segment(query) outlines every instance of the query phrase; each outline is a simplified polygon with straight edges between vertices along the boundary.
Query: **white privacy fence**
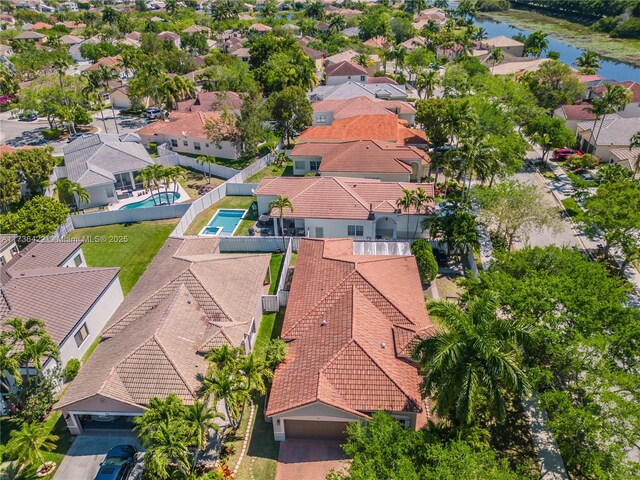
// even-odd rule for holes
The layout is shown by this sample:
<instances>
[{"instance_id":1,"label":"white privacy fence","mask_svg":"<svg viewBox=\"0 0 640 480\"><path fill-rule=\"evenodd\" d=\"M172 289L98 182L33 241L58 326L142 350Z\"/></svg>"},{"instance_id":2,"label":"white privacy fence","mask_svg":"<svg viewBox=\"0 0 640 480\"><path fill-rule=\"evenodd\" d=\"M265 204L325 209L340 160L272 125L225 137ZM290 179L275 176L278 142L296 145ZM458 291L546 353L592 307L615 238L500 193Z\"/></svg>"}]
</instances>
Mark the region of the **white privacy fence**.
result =
<instances>
[{"instance_id":1,"label":"white privacy fence","mask_svg":"<svg viewBox=\"0 0 640 480\"><path fill-rule=\"evenodd\" d=\"M278 312L281 306L286 306L288 301L289 291L286 290L288 273L293 253L293 239L286 239L287 245L285 256L281 265L280 276L275 295L262 295L262 304L264 312Z\"/></svg>"},{"instance_id":2,"label":"white privacy fence","mask_svg":"<svg viewBox=\"0 0 640 480\"><path fill-rule=\"evenodd\" d=\"M157 220L181 217L188 209L191 204L185 203L157 206L145 208L140 208L97 212L70 216L75 228L81 228L113 224L128 223L133 223L142 221Z\"/></svg>"},{"instance_id":3,"label":"white privacy fence","mask_svg":"<svg viewBox=\"0 0 640 480\"><path fill-rule=\"evenodd\" d=\"M239 170L221 165L217 164L200 163L195 158L183 155L172 151L167 143L157 147L158 157L153 161L164 166L177 165L194 169L203 173L225 179L228 179L239 173Z\"/></svg>"}]
</instances>

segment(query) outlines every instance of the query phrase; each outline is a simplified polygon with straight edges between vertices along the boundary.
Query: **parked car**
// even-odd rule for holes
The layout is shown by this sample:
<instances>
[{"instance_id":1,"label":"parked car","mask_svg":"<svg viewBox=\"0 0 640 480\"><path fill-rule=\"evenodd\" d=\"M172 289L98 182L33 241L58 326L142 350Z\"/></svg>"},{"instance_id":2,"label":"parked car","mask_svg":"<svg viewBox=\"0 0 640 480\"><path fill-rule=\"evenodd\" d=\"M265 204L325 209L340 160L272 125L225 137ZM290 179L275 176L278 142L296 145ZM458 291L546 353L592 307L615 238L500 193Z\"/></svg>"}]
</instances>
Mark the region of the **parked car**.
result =
<instances>
[{"instance_id":1,"label":"parked car","mask_svg":"<svg viewBox=\"0 0 640 480\"><path fill-rule=\"evenodd\" d=\"M133 445L123 445L116 446L109 450L104 461L100 464L100 468L94 480L125 480L131 471L135 463L137 450Z\"/></svg>"},{"instance_id":2,"label":"parked car","mask_svg":"<svg viewBox=\"0 0 640 480\"><path fill-rule=\"evenodd\" d=\"M553 153L553 159L557 161L561 161L572 155L576 155L580 156L584 155L582 151L569 148L565 147L565 148L556 149Z\"/></svg>"},{"instance_id":3,"label":"parked car","mask_svg":"<svg viewBox=\"0 0 640 480\"><path fill-rule=\"evenodd\" d=\"M18 117L20 121L33 121L37 120L38 116L35 112L22 112Z\"/></svg>"},{"instance_id":4,"label":"parked car","mask_svg":"<svg viewBox=\"0 0 640 480\"><path fill-rule=\"evenodd\" d=\"M150 107L143 110L143 116L150 119L162 118L166 116L167 112L158 108L154 107Z\"/></svg>"}]
</instances>

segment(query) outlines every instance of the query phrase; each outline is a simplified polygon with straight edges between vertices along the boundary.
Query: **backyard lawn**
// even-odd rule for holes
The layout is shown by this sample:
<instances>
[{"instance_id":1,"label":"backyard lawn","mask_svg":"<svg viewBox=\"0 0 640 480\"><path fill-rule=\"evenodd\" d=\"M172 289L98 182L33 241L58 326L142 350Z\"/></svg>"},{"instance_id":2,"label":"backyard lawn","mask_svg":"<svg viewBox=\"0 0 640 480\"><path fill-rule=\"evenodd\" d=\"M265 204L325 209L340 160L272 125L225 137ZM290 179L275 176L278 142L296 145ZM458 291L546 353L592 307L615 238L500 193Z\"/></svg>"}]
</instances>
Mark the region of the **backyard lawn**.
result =
<instances>
[{"instance_id":1,"label":"backyard lawn","mask_svg":"<svg viewBox=\"0 0 640 480\"><path fill-rule=\"evenodd\" d=\"M240 209L245 209L249 210L244 220L242 220L235 234L237 236L244 236L248 235L248 228L257 220L257 216L250 208L255 201L254 196L226 196L226 197L199 213L194 219L186 231L184 235L197 235L211 219L217 210L221 208Z\"/></svg>"},{"instance_id":2,"label":"backyard lawn","mask_svg":"<svg viewBox=\"0 0 640 480\"><path fill-rule=\"evenodd\" d=\"M185 190L193 200L199 198L198 189L203 187L209 183L208 175L190 168L185 168L186 172L186 178L180 179L179 183ZM216 187L224 182L223 179L211 176L210 183L213 187Z\"/></svg>"},{"instance_id":3,"label":"backyard lawn","mask_svg":"<svg viewBox=\"0 0 640 480\"><path fill-rule=\"evenodd\" d=\"M179 219L169 219L165 220L150 221L128 224L118 224L78 229L73 231L67 238L72 239L84 239L83 250L88 265L92 267L120 267L120 280L125 296L130 291L175 227Z\"/></svg>"},{"instance_id":4,"label":"backyard lawn","mask_svg":"<svg viewBox=\"0 0 640 480\"><path fill-rule=\"evenodd\" d=\"M262 178L268 177L289 176L293 176L293 166L291 162L288 162L279 167L272 164L266 167L247 179L244 183L259 183Z\"/></svg>"}]
</instances>

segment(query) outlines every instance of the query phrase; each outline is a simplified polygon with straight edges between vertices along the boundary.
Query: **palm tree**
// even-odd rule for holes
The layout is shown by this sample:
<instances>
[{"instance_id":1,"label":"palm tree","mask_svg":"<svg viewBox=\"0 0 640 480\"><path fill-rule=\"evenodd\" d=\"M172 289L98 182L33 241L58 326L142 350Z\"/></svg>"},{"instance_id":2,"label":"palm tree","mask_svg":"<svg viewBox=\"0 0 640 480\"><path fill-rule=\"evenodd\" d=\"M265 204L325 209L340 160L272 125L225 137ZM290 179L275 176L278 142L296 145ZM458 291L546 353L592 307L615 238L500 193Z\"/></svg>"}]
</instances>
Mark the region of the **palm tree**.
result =
<instances>
[{"instance_id":1,"label":"palm tree","mask_svg":"<svg viewBox=\"0 0 640 480\"><path fill-rule=\"evenodd\" d=\"M373 62L369 55L365 53L359 53L354 57L353 62L365 68L368 68L372 66Z\"/></svg>"},{"instance_id":2,"label":"palm tree","mask_svg":"<svg viewBox=\"0 0 640 480\"><path fill-rule=\"evenodd\" d=\"M247 384L247 389L250 395L264 395L266 392L266 382L270 381L273 377L273 372L265 362L260 358L256 356L255 352L250 352L243 360L239 367L240 372L245 376Z\"/></svg>"},{"instance_id":3,"label":"palm tree","mask_svg":"<svg viewBox=\"0 0 640 480\"><path fill-rule=\"evenodd\" d=\"M416 79L415 86L418 91L421 99L423 91L426 99L430 98L433 93L435 89L440 83L440 75L438 71L434 70L429 70L418 73Z\"/></svg>"},{"instance_id":4,"label":"palm tree","mask_svg":"<svg viewBox=\"0 0 640 480\"><path fill-rule=\"evenodd\" d=\"M192 445L195 449L192 465L192 471L194 471L198 460L198 453L205 448L208 436L210 430L219 431L221 427L214 421L219 418L224 418L221 414L209 407L202 401L196 400L192 405L187 408L185 418L187 434L188 438L192 439Z\"/></svg>"},{"instance_id":5,"label":"palm tree","mask_svg":"<svg viewBox=\"0 0 640 480\"><path fill-rule=\"evenodd\" d=\"M600 66L600 62L598 54L592 50L586 50L576 59L576 64L579 68L579 73L585 75L591 75L596 74Z\"/></svg>"},{"instance_id":6,"label":"palm tree","mask_svg":"<svg viewBox=\"0 0 640 480\"><path fill-rule=\"evenodd\" d=\"M308 0L304 9L304 15L309 18L312 18L317 20L321 20L324 16L324 8L322 4L319 0Z\"/></svg>"},{"instance_id":7,"label":"palm tree","mask_svg":"<svg viewBox=\"0 0 640 480\"><path fill-rule=\"evenodd\" d=\"M167 426L173 421L181 417L183 408L183 404L179 397L174 394L170 394L164 399L154 397L150 399L146 411L142 416L138 416L134 418L134 429L142 445L147 446L152 444L155 435L161 426Z\"/></svg>"},{"instance_id":8,"label":"palm tree","mask_svg":"<svg viewBox=\"0 0 640 480\"><path fill-rule=\"evenodd\" d=\"M438 216L432 219L427 217L420 225L423 230L430 230L430 236L438 241L439 246L445 246L449 255L459 255L461 258L469 254L471 250L479 246L479 239L476 219L471 213L461 208L456 208L452 215Z\"/></svg>"},{"instance_id":9,"label":"palm tree","mask_svg":"<svg viewBox=\"0 0 640 480\"><path fill-rule=\"evenodd\" d=\"M414 239L417 235L417 231L419 223L418 221L418 217L423 210L424 209L426 213L426 208L429 203L433 200L432 196L428 195L422 187L418 187L413 194L413 203L416 210L416 225L414 231Z\"/></svg>"},{"instance_id":10,"label":"palm tree","mask_svg":"<svg viewBox=\"0 0 640 480\"><path fill-rule=\"evenodd\" d=\"M65 73L71 64L68 56L59 55L54 58L52 65L53 69L55 69L58 74L58 78L61 91L64 102L68 107L68 100L65 93L64 82Z\"/></svg>"},{"instance_id":11,"label":"palm tree","mask_svg":"<svg viewBox=\"0 0 640 480\"><path fill-rule=\"evenodd\" d=\"M329 27L329 32L334 34L338 34L344 30L346 26L346 22L345 18L338 14L331 14L328 19Z\"/></svg>"},{"instance_id":12,"label":"palm tree","mask_svg":"<svg viewBox=\"0 0 640 480\"><path fill-rule=\"evenodd\" d=\"M115 70L111 68L101 65L99 70L98 75L104 87L104 91L109 94L109 82L119 78L119 76ZM113 102L110 102L111 106L112 114L114 119L114 123L116 128L116 133L119 134L119 128L117 122L116 114L114 109Z\"/></svg>"},{"instance_id":13,"label":"palm tree","mask_svg":"<svg viewBox=\"0 0 640 480\"><path fill-rule=\"evenodd\" d=\"M501 63L504 59L505 55L503 50L499 48L495 48L493 49L492 49L488 57L487 56L488 61L492 63L491 73L493 73L493 69L496 65Z\"/></svg>"},{"instance_id":14,"label":"palm tree","mask_svg":"<svg viewBox=\"0 0 640 480\"><path fill-rule=\"evenodd\" d=\"M407 189L403 189L402 192L403 196L402 196L396 200L396 205L400 210L405 212L407 215L409 211L414 205L414 194L413 190Z\"/></svg>"},{"instance_id":15,"label":"palm tree","mask_svg":"<svg viewBox=\"0 0 640 480\"><path fill-rule=\"evenodd\" d=\"M22 377L20 374L20 363L19 354L13 345L5 343L3 339L0 339L0 385L7 391L11 391L10 383L10 378L12 378L18 386L22 383Z\"/></svg>"},{"instance_id":16,"label":"palm tree","mask_svg":"<svg viewBox=\"0 0 640 480\"><path fill-rule=\"evenodd\" d=\"M384 47L386 48L382 48L378 49L378 55L382 63L383 67L383 74L386 75L387 73L387 63L392 57L392 51L388 48Z\"/></svg>"},{"instance_id":17,"label":"palm tree","mask_svg":"<svg viewBox=\"0 0 640 480\"><path fill-rule=\"evenodd\" d=\"M525 44L525 51L526 55L532 54L534 56L540 56L544 50L548 48L547 34L541 31L537 31L530 34L527 38Z\"/></svg>"},{"instance_id":18,"label":"palm tree","mask_svg":"<svg viewBox=\"0 0 640 480\"><path fill-rule=\"evenodd\" d=\"M481 41L487 39L487 32L485 28L483 27L478 27L476 30L474 37L474 40L479 41Z\"/></svg>"},{"instance_id":19,"label":"palm tree","mask_svg":"<svg viewBox=\"0 0 640 480\"><path fill-rule=\"evenodd\" d=\"M50 433L49 428L44 424L35 422L33 423L24 423L20 430L15 430L10 433L10 438L6 448L7 453L12 457L16 458L21 465L20 470L25 467L34 465L39 461L41 466L45 461L43 455L43 451L51 451L55 449L59 437Z\"/></svg>"},{"instance_id":20,"label":"palm tree","mask_svg":"<svg viewBox=\"0 0 640 480\"><path fill-rule=\"evenodd\" d=\"M424 393L435 400L436 410L441 417L447 417L456 424L464 426L472 423L477 411L485 402L500 421L506 416L506 399L509 394L526 394L531 388L521 365L521 347L531 339L530 327L519 321L501 318L497 315L498 303L491 293L486 292L481 296L471 298L463 306L444 300L431 301L427 303L430 314L438 320L439 327L434 335L420 342L415 349L414 356L418 360L423 378L422 388Z\"/></svg>"},{"instance_id":21,"label":"palm tree","mask_svg":"<svg viewBox=\"0 0 640 480\"><path fill-rule=\"evenodd\" d=\"M213 364L212 366L218 369L231 368L236 368L241 359L242 353L242 349L239 347L232 347L228 344L224 344L219 347L210 349L205 355L205 359L209 362Z\"/></svg>"},{"instance_id":22,"label":"palm tree","mask_svg":"<svg viewBox=\"0 0 640 480\"><path fill-rule=\"evenodd\" d=\"M208 399L211 398L216 404L222 400L224 401L226 416L233 429L238 428L241 415L241 408L245 401L250 397L244 381L237 370L229 368L223 368L225 369L215 370L207 374L202 383L201 394Z\"/></svg>"},{"instance_id":23,"label":"palm tree","mask_svg":"<svg viewBox=\"0 0 640 480\"><path fill-rule=\"evenodd\" d=\"M602 116L599 128L595 138L595 145L597 145L598 138L607 114L612 114L625 108L625 107L629 102L631 98L631 91L620 84L614 85L607 85L604 93L602 97L603 108L604 112Z\"/></svg>"},{"instance_id":24,"label":"palm tree","mask_svg":"<svg viewBox=\"0 0 640 480\"><path fill-rule=\"evenodd\" d=\"M171 478L170 466L175 465L184 476L190 467L188 442L186 440L183 429L176 425L171 425L161 424L156 432L154 433L152 441L145 453L145 467L154 474L154 478L167 479Z\"/></svg>"},{"instance_id":25,"label":"palm tree","mask_svg":"<svg viewBox=\"0 0 640 480\"><path fill-rule=\"evenodd\" d=\"M408 52L405 46L400 45L396 45L393 50L392 53L393 58L395 61L394 73L397 73L398 69L402 70L404 68Z\"/></svg>"},{"instance_id":26,"label":"palm tree","mask_svg":"<svg viewBox=\"0 0 640 480\"><path fill-rule=\"evenodd\" d=\"M177 194L178 190L179 180L187 178L187 170L181 166L177 165L172 167L166 167L170 171L168 176L171 183L172 182L174 186L174 194ZM172 202L175 203L176 195L174 195Z\"/></svg>"},{"instance_id":27,"label":"palm tree","mask_svg":"<svg viewBox=\"0 0 640 480\"><path fill-rule=\"evenodd\" d=\"M208 184L210 184L211 176L211 165L216 163L216 161L215 157L210 156L206 156L202 155L204 156L199 156L196 158L196 162L203 165L207 164L208 166Z\"/></svg>"},{"instance_id":28,"label":"palm tree","mask_svg":"<svg viewBox=\"0 0 640 480\"><path fill-rule=\"evenodd\" d=\"M59 360L59 350L58 346L49 335L45 333L39 336L39 338L33 342L25 343L25 354L32 362L37 372L42 372L43 366L43 360L51 358L54 359Z\"/></svg>"},{"instance_id":29,"label":"palm tree","mask_svg":"<svg viewBox=\"0 0 640 480\"><path fill-rule=\"evenodd\" d=\"M284 214L284 209L288 208L291 213L293 213L294 209L292 202L289 198L278 195L277 199L270 202L268 207L270 214L274 209L278 209L278 215L284 248L286 251L286 244L284 238L285 237L284 232L283 220Z\"/></svg>"},{"instance_id":30,"label":"palm tree","mask_svg":"<svg viewBox=\"0 0 640 480\"><path fill-rule=\"evenodd\" d=\"M32 361L38 373L42 368L42 358L58 358L58 346L46 332L44 322L41 320L32 318L25 321L18 317L5 320L5 330L2 334L3 341L12 346L18 351L17 358L22 368L27 368L27 375L29 375L28 363Z\"/></svg>"},{"instance_id":31,"label":"palm tree","mask_svg":"<svg viewBox=\"0 0 640 480\"><path fill-rule=\"evenodd\" d=\"M99 72L93 71L86 71L84 75L88 83L82 88L81 92L86 100L92 103L97 103L100 110L100 113L105 133L109 133L106 125L106 121L104 117L103 106L102 83Z\"/></svg>"},{"instance_id":32,"label":"palm tree","mask_svg":"<svg viewBox=\"0 0 640 480\"><path fill-rule=\"evenodd\" d=\"M134 179L138 182L141 182L144 190L148 190L147 189L151 190L152 183L153 183L150 172L146 169L142 169L144 170L140 170L138 176ZM154 201L154 205L156 205L156 201L154 197L152 197Z\"/></svg>"},{"instance_id":33,"label":"palm tree","mask_svg":"<svg viewBox=\"0 0 640 480\"><path fill-rule=\"evenodd\" d=\"M78 183L72 181L65 177L59 179L54 182L55 188L58 192L59 199L67 204L74 203L78 206L82 203L90 203L90 195L84 187Z\"/></svg>"},{"instance_id":34,"label":"palm tree","mask_svg":"<svg viewBox=\"0 0 640 480\"><path fill-rule=\"evenodd\" d=\"M160 192L161 185L160 183L163 178L164 174L164 167L158 164L152 164L145 168L148 173L150 181L152 196L154 196L153 189L156 189L158 192L158 203L162 203ZM156 203L154 199L154 206Z\"/></svg>"}]
</instances>

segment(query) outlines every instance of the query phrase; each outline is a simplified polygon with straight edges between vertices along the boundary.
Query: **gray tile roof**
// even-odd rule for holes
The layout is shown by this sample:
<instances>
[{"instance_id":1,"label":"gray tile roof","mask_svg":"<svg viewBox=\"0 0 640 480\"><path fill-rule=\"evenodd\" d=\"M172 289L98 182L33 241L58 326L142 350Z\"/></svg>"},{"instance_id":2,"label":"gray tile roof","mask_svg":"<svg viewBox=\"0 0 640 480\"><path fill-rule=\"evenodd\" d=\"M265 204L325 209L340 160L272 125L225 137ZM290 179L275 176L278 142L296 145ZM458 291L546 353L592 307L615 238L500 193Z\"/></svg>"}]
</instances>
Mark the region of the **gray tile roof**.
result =
<instances>
[{"instance_id":1,"label":"gray tile roof","mask_svg":"<svg viewBox=\"0 0 640 480\"><path fill-rule=\"evenodd\" d=\"M79 183L85 187L115 182L114 174L135 170L140 170L154 163L141 143L139 137L133 134L125 134L120 136L113 134L99 134L82 137L63 147L68 179Z\"/></svg>"},{"instance_id":2,"label":"gray tile roof","mask_svg":"<svg viewBox=\"0 0 640 480\"><path fill-rule=\"evenodd\" d=\"M597 145L604 146L614 145L615 146L629 146L631 137L636 133L640 131L640 118L623 118L616 115L612 115L605 118L600 129L600 122L596 127ZM593 127L593 121L578 123L578 129L583 130L591 130ZM589 139L590 135L585 138Z\"/></svg>"},{"instance_id":3,"label":"gray tile roof","mask_svg":"<svg viewBox=\"0 0 640 480\"><path fill-rule=\"evenodd\" d=\"M143 406L153 397L175 393L188 404L196 398L202 376L206 373L207 365L202 354L212 347L224 344L240 345L256 312L264 287L263 282L269 266L270 254L219 254L219 239L169 238L125 301L102 332L103 341L69 387L56 408L62 408L94 395L103 395L132 405Z\"/></svg>"},{"instance_id":4,"label":"gray tile roof","mask_svg":"<svg viewBox=\"0 0 640 480\"><path fill-rule=\"evenodd\" d=\"M47 241L40 241L31 243L16 255L4 268L10 277L15 276L15 272L25 271L32 269L58 267L81 247L82 243L77 241L67 241L63 242Z\"/></svg>"},{"instance_id":5,"label":"gray tile roof","mask_svg":"<svg viewBox=\"0 0 640 480\"><path fill-rule=\"evenodd\" d=\"M348 99L357 97L384 98L391 96L395 98L401 97L408 98L408 95L402 86L394 85L390 83L385 83L365 84L354 82L347 82L342 84L334 86L328 85L316 87L310 94L312 101L335 99Z\"/></svg>"}]
</instances>

